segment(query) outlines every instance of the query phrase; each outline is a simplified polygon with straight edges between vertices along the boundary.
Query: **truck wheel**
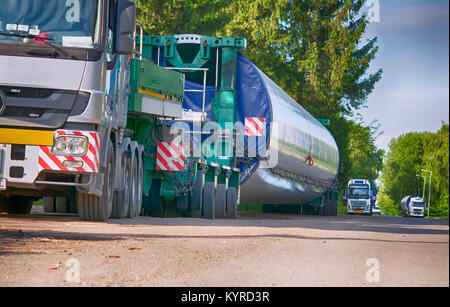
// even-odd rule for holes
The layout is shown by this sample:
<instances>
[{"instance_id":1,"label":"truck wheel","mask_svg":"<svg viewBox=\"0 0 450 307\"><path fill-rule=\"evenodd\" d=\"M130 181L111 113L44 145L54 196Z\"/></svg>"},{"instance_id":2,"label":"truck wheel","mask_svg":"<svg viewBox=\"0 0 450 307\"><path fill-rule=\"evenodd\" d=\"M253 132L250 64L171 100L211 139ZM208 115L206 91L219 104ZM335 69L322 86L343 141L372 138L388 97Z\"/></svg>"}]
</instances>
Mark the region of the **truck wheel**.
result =
<instances>
[{"instance_id":1,"label":"truck wheel","mask_svg":"<svg viewBox=\"0 0 450 307\"><path fill-rule=\"evenodd\" d=\"M55 213L56 211L55 201L55 197L43 197L43 209L45 213Z\"/></svg>"},{"instance_id":2,"label":"truck wheel","mask_svg":"<svg viewBox=\"0 0 450 307\"><path fill-rule=\"evenodd\" d=\"M137 202L138 186L137 188L138 180L138 173L136 155L132 154L129 173L130 175L129 180L130 186L129 184L130 189L129 198L130 198L127 216L129 218L134 218L138 215L137 208Z\"/></svg>"},{"instance_id":3,"label":"truck wheel","mask_svg":"<svg viewBox=\"0 0 450 307\"><path fill-rule=\"evenodd\" d=\"M189 195L187 194L183 194L185 195L178 196L176 201L177 209L178 212L181 217L190 217L189 202Z\"/></svg>"},{"instance_id":4,"label":"truck wheel","mask_svg":"<svg viewBox=\"0 0 450 307\"><path fill-rule=\"evenodd\" d=\"M6 199L5 206L6 212L9 214L29 214L31 211L33 203L33 199L31 198L19 196L13 196L9 199Z\"/></svg>"},{"instance_id":5,"label":"truck wheel","mask_svg":"<svg viewBox=\"0 0 450 307\"><path fill-rule=\"evenodd\" d=\"M151 187L150 196L150 215L154 217L165 217L163 205L163 200L160 194L161 180L153 180Z\"/></svg>"},{"instance_id":6,"label":"truck wheel","mask_svg":"<svg viewBox=\"0 0 450 307\"><path fill-rule=\"evenodd\" d=\"M55 205L56 213L69 213L68 206L67 198L65 197L55 197Z\"/></svg>"},{"instance_id":7,"label":"truck wheel","mask_svg":"<svg viewBox=\"0 0 450 307\"><path fill-rule=\"evenodd\" d=\"M0 195L0 213L5 212L6 212L6 197L5 197L2 195Z\"/></svg>"},{"instance_id":8,"label":"truck wheel","mask_svg":"<svg viewBox=\"0 0 450 307\"><path fill-rule=\"evenodd\" d=\"M141 156L137 161L138 161L138 165L137 192L137 207L136 216L140 216L142 213L143 199L143 195L144 175L144 169L143 160Z\"/></svg>"},{"instance_id":9,"label":"truck wheel","mask_svg":"<svg viewBox=\"0 0 450 307\"><path fill-rule=\"evenodd\" d=\"M273 213L273 205L267 204L263 204L262 211L264 213Z\"/></svg>"},{"instance_id":10,"label":"truck wheel","mask_svg":"<svg viewBox=\"0 0 450 307\"><path fill-rule=\"evenodd\" d=\"M226 217L230 219L236 219L237 217L237 188L235 187L229 187L227 191L226 204Z\"/></svg>"},{"instance_id":11,"label":"truck wheel","mask_svg":"<svg viewBox=\"0 0 450 307\"><path fill-rule=\"evenodd\" d=\"M191 216L196 218L200 218L201 216L202 207L203 195L203 186L204 182L203 175L199 172L198 172L196 177L196 181L192 192L191 203Z\"/></svg>"},{"instance_id":12,"label":"truck wheel","mask_svg":"<svg viewBox=\"0 0 450 307\"><path fill-rule=\"evenodd\" d=\"M209 219L214 219L215 217L215 191L214 182L207 182L204 184L203 195L203 217Z\"/></svg>"},{"instance_id":13,"label":"truck wheel","mask_svg":"<svg viewBox=\"0 0 450 307\"><path fill-rule=\"evenodd\" d=\"M338 214L338 203L337 201L333 201L333 216L337 216Z\"/></svg>"},{"instance_id":14,"label":"truck wheel","mask_svg":"<svg viewBox=\"0 0 450 307\"><path fill-rule=\"evenodd\" d=\"M130 159L128 155L124 155L126 156L125 165L123 165L125 174L124 177L124 188L122 191L118 191L114 192L113 206L112 211L111 217L114 219L121 219L125 218L128 212L129 204L129 194L130 188L129 184L130 170Z\"/></svg>"},{"instance_id":15,"label":"truck wheel","mask_svg":"<svg viewBox=\"0 0 450 307\"><path fill-rule=\"evenodd\" d=\"M165 208L165 217L170 218L175 218L179 216L179 215L175 201L170 201L172 202L166 203Z\"/></svg>"},{"instance_id":16,"label":"truck wheel","mask_svg":"<svg viewBox=\"0 0 450 307\"><path fill-rule=\"evenodd\" d=\"M98 221L106 221L111 215L113 203L113 196L114 168L114 153L113 146L110 144L107 157L107 165L104 170L104 177L101 197L85 193L77 192L77 207L81 220Z\"/></svg>"},{"instance_id":17,"label":"truck wheel","mask_svg":"<svg viewBox=\"0 0 450 307\"><path fill-rule=\"evenodd\" d=\"M218 184L217 187L216 191L215 204L215 217L218 218L225 218L226 214L226 198L227 194L226 185L224 184Z\"/></svg>"},{"instance_id":18,"label":"truck wheel","mask_svg":"<svg viewBox=\"0 0 450 307\"><path fill-rule=\"evenodd\" d=\"M142 210L141 214L142 216L146 216L149 215L150 211L150 207L149 209L150 203L150 198L144 195L143 198L142 206Z\"/></svg>"}]
</instances>

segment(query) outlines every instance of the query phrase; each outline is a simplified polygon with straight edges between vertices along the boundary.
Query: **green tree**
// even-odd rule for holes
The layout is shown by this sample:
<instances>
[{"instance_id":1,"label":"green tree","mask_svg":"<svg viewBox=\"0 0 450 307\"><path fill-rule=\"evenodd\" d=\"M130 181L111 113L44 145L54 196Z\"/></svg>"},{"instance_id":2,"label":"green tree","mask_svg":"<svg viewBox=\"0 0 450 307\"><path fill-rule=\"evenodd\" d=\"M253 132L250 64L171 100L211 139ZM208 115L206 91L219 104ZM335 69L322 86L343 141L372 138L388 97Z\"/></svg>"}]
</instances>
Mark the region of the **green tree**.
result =
<instances>
[{"instance_id":1,"label":"green tree","mask_svg":"<svg viewBox=\"0 0 450 307\"><path fill-rule=\"evenodd\" d=\"M350 122L349 148L350 150L349 157L352 162L348 173L351 178L362 178L367 179L373 182L378 178L378 175L382 168L384 151L381 149L377 149L374 143L374 138L370 126L367 127Z\"/></svg>"},{"instance_id":2,"label":"green tree","mask_svg":"<svg viewBox=\"0 0 450 307\"><path fill-rule=\"evenodd\" d=\"M420 133L414 132L412 133L404 134L397 138L390 141L389 146L390 151L387 156L383 169L382 180L383 186L388 197L396 203L400 204L401 199L408 195L418 194L424 181L420 178L416 177L416 174L420 174L420 170L422 165L422 159L424 151L424 140L431 135L428 133Z\"/></svg>"},{"instance_id":3,"label":"green tree","mask_svg":"<svg viewBox=\"0 0 450 307\"><path fill-rule=\"evenodd\" d=\"M395 216L400 216L401 212L399 203L396 203L391 199L387 195L385 191L383 186L381 186L381 187L378 194L377 195L377 203L380 207L382 211L382 214L386 215Z\"/></svg>"},{"instance_id":4,"label":"green tree","mask_svg":"<svg viewBox=\"0 0 450 307\"><path fill-rule=\"evenodd\" d=\"M153 35L171 35L188 33L212 36L218 31L224 27L233 16L224 12L224 8L230 4L231 0L137 0L137 9L138 19L143 23L146 33Z\"/></svg>"},{"instance_id":5,"label":"green tree","mask_svg":"<svg viewBox=\"0 0 450 307\"><path fill-rule=\"evenodd\" d=\"M441 128L441 129L434 134L431 137L424 141L424 152L422 160L423 168L432 171L431 203L430 212L432 215L439 216L449 216L449 125L444 123Z\"/></svg>"},{"instance_id":6,"label":"green tree","mask_svg":"<svg viewBox=\"0 0 450 307\"><path fill-rule=\"evenodd\" d=\"M425 198L428 201L428 194L429 178L428 173L421 172L421 169L426 169L432 171L431 205L430 210L431 215L438 216L448 216L449 205L448 201L449 189L449 128L448 124L443 123L441 129L435 133L427 132L413 132L405 134L391 141L389 145L390 150L386 157L382 172L382 190L386 197L399 206L401 199L406 196L415 194L422 195L423 191L423 179L415 175L422 174L427 179Z\"/></svg>"},{"instance_id":7,"label":"green tree","mask_svg":"<svg viewBox=\"0 0 450 307\"><path fill-rule=\"evenodd\" d=\"M366 1L334 0L256 0L252 1L242 0L234 0L227 12L236 12L231 22L226 25L222 35L246 37L249 41L246 53L251 60L316 117L350 115L364 104L382 73L381 69L372 75L367 75L367 70L378 49L375 38L363 43L362 38L367 26L366 16L358 14Z\"/></svg>"},{"instance_id":8,"label":"green tree","mask_svg":"<svg viewBox=\"0 0 450 307\"><path fill-rule=\"evenodd\" d=\"M338 177L341 191L345 189L349 179L358 178L368 179L374 184L382 169L383 163L384 150L377 148L375 144L376 130L371 126L364 126L363 124L340 117L333 120L333 130L334 137L339 146L341 168Z\"/></svg>"},{"instance_id":9,"label":"green tree","mask_svg":"<svg viewBox=\"0 0 450 307\"><path fill-rule=\"evenodd\" d=\"M365 140L360 139L364 135L357 135L356 127L344 117L353 115L354 111L362 107L382 74L382 69L369 76L366 72L378 49L376 37L366 42L361 41L367 25L366 16L358 14L366 1L316 0L234 0L226 11L235 12L233 18L218 35L246 37L248 41L248 48L245 53L253 62L314 116L318 118L328 118L331 122L329 129L335 138L340 152L341 171L338 177L342 190L351 174L364 173L369 173L371 180L375 175L375 169L379 168L381 152L377 152L374 148L366 148L364 162L360 155L355 161L356 155L349 156L357 144L374 144L370 134L364 134ZM370 167L361 170L365 161ZM354 145L350 145L352 136Z\"/></svg>"}]
</instances>

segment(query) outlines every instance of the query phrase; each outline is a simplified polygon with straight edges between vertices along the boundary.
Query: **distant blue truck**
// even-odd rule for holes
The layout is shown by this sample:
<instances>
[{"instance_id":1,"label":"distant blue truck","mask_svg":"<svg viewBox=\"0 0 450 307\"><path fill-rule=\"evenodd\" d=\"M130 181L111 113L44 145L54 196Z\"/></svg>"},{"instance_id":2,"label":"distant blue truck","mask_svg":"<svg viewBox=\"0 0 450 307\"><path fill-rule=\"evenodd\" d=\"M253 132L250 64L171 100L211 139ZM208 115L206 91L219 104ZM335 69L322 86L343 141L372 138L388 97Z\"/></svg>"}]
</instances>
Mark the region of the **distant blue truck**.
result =
<instances>
[{"instance_id":1,"label":"distant blue truck","mask_svg":"<svg viewBox=\"0 0 450 307\"><path fill-rule=\"evenodd\" d=\"M343 204L347 207L347 214L354 214L373 215L373 208L376 202L376 196L377 192L375 186L371 184L369 180L365 179L350 179L347 188L344 192L343 200Z\"/></svg>"}]
</instances>

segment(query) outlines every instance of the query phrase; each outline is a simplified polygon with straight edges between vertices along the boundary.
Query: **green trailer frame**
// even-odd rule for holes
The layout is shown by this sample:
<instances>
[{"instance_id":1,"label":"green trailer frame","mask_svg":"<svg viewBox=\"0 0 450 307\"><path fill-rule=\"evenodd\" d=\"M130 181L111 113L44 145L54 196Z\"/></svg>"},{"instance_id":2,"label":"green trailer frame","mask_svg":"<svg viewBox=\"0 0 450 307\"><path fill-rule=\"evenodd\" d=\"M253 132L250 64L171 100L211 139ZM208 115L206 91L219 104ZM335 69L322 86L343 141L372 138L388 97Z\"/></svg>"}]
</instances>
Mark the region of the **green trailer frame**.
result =
<instances>
[{"instance_id":1,"label":"green trailer frame","mask_svg":"<svg viewBox=\"0 0 450 307\"><path fill-rule=\"evenodd\" d=\"M143 214L160 217L190 216L211 218L220 217L236 218L240 178L240 171L236 166L236 161L233 149L233 139L219 138L211 144L201 144L201 149L212 151L212 156L207 158L199 157L186 158L185 169L181 171L160 171L156 166L158 142L163 140L160 132L164 127L165 120L182 118L182 106L185 80L200 70L206 71L205 66L217 65L215 78L217 89L213 102L213 111L216 121L222 130L228 129L227 123L236 122L236 97L235 84L237 50L246 48L246 40L241 38L200 37L198 50L178 48L176 36L142 36L142 59L132 58L130 65L130 86L128 110L127 129L135 132L130 138L144 146L144 161ZM168 69L158 66L159 60L154 54L163 54L172 67ZM190 62L184 62L185 57L194 59ZM218 148L225 149L218 153Z\"/></svg>"}]
</instances>

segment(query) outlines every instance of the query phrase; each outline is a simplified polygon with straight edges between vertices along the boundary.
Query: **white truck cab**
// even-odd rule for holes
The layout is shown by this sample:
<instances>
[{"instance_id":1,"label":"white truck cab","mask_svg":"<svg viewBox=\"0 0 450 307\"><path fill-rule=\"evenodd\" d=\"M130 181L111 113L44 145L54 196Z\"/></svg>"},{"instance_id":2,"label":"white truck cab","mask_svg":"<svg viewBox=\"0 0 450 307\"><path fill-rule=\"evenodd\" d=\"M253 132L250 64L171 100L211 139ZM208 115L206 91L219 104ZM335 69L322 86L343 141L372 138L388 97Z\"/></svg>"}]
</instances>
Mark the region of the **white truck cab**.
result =
<instances>
[{"instance_id":1,"label":"white truck cab","mask_svg":"<svg viewBox=\"0 0 450 307\"><path fill-rule=\"evenodd\" d=\"M343 201L347 208L347 214L356 214L373 215L373 207L375 203L376 199L376 192L375 188L371 185L370 181L365 179L351 179L349 181L347 189L344 193Z\"/></svg>"},{"instance_id":2,"label":"white truck cab","mask_svg":"<svg viewBox=\"0 0 450 307\"><path fill-rule=\"evenodd\" d=\"M424 217L425 213L426 203L425 203L423 198L414 195L410 195L403 198L401 202L401 206L402 212L404 217Z\"/></svg>"}]
</instances>

